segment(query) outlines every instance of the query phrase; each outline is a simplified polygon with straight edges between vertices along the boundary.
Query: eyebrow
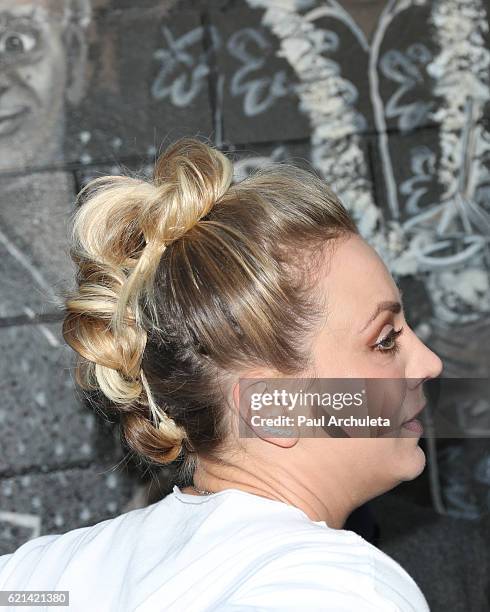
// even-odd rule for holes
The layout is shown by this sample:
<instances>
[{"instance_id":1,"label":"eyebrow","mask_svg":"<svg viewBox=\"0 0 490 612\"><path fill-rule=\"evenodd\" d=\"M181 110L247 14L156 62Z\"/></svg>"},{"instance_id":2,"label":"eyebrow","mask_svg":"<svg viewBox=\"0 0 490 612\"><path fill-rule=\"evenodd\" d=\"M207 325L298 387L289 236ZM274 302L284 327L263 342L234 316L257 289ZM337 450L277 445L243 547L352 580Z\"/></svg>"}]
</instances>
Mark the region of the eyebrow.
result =
<instances>
[{"instance_id":1,"label":"eyebrow","mask_svg":"<svg viewBox=\"0 0 490 612\"><path fill-rule=\"evenodd\" d=\"M373 313L367 322L362 328L359 333L364 332L369 326L381 313L385 311L389 311L395 314L399 314L402 310L403 306L401 301L395 301L387 300L378 303ZM402 292L399 288L400 300L402 299Z\"/></svg>"}]
</instances>

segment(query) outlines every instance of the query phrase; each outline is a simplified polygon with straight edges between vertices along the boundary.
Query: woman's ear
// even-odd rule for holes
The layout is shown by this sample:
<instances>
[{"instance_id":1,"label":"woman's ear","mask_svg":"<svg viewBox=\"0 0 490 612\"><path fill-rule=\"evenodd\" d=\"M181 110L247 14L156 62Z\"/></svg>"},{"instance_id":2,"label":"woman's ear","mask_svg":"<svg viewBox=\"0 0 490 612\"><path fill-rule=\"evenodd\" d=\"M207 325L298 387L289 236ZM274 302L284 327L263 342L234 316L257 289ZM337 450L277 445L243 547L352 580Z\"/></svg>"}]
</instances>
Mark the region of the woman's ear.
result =
<instances>
[{"instance_id":1,"label":"woman's ear","mask_svg":"<svg viewBox=\"0 0 490 612\"><path fill-rule=\"evenodd\" d=\"M299 438L299 429L288 407L280 402L274 402L274 397L268 390L267 378L260 377L258 378L240 378L233 388L233 401L239 417L239 436L246 438L256 437L280 447L287 448L294 446Z\"/></svg>"}]
</instances>

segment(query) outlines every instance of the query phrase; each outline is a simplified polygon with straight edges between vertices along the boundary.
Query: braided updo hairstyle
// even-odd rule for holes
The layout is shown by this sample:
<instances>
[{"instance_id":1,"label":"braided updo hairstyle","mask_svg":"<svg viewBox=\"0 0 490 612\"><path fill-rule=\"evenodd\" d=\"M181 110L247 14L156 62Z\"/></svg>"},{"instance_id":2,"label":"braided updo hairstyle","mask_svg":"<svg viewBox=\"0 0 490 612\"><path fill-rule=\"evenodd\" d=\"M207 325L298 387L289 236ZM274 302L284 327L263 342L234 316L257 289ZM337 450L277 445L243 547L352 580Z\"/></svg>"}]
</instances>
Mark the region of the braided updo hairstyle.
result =
<instances>
[{"instance_id":1,"label":"braided updo hairstyle","mask_svg":"<svg viewBox=\"0 0 490 612\"><path fill-rule=\"evenodd\" d=\"M200 454L211 458L227 439L229 425L225 385L249 368L265 366L287 376L302 373L309 364L308 337L313 334L323 308L315 297L312 261L321 259L322 249L334 239L358 231L347 211L321 178L294 165L276 162L257 170L240 182L233 184L233 164L222 152L194 138L183 138L168 147L156 162L152 180L123 176L104 176L91 180L77 196L80 203L73 216L70 254L77 267L76 289L65 294L65 314L62 330L65 341L77 352L76 381L83 389L100 391L119 414L124 439L139 456L162 465L182 456L187 470Z\"/></svg>"}]
</instances>

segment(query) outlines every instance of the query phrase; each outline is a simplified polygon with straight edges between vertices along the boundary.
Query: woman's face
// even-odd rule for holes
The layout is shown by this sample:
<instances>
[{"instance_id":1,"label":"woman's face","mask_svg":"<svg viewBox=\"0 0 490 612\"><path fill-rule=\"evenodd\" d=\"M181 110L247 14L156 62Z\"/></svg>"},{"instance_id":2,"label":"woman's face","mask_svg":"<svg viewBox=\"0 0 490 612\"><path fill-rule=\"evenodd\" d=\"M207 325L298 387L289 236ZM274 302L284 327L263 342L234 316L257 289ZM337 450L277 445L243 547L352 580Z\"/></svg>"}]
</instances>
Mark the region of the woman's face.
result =
<instances>
[{"instance_id":1,"label":"woman's face","mask_svg":"<svg viewBox=\"0 0 490 612\"><path fill-rule=\"evenodd\" d=\"M385 393L383 405L369 404L369 416L391 417L392 429L387 435L378 429L373 434L378 437L361 437L354 432L350 438L304 439L314 456L319 470L325 458L325 469L331 468L332 452L341 471L356 475L366 488L366 497L374 496L393 487L400 482L414 478L425 468L425 456L418 443L420 434L403 427L402 423L410 419L425 402L422 384L425 379L438 376L442 370L441 359L423 343L409 326L405 318L399 290L387 268L374 249L359 236L352 235L346 240L339 241L333 252L327 256L320 276L318 289L326 298L324 323L315 336L312 348L316 378L384 379L370 387L369 397L374 397L373 392ZM401 334L392 335L401 328Z\"/></svg>"}]
</instances>

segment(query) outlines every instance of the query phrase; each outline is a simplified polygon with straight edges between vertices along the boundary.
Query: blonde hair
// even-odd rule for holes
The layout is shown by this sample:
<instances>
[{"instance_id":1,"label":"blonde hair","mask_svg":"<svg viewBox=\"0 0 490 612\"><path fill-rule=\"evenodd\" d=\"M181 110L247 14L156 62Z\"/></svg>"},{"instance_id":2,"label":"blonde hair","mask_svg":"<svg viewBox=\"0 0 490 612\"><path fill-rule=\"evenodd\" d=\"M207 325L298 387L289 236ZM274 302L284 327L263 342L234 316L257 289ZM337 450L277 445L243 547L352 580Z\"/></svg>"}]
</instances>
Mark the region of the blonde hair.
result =
<instances>
[{"instance_id":1,"label":"blonde hair","mask_svg":"<svg viewBox=\"0 0 490 612\"><path fill-rule=\"evenodd\" d=\"M325 246L335 238L358 231L347 211L321 178L292 164L274 163L257 170L239 183L233 184L233 163L221 151L194 138L182 138L167 148L156 163L152 180L125 176L103 176L90 181L77 197L83 202L74 214L70 254L77 267L76 289L65 294L64 340L77 352L76 381L83 389L100 391L120 415L123 434L129 446L141 456L157 463L168 463L182 455L187 469L199 453L212 456L228 434L223 387L230 375L263 365L288 376L303 372L311 360L305 340L312 333L323 311L314 293L315 277L305 273L315 257L319 263Z\"/></svg>"}]
</instances>

